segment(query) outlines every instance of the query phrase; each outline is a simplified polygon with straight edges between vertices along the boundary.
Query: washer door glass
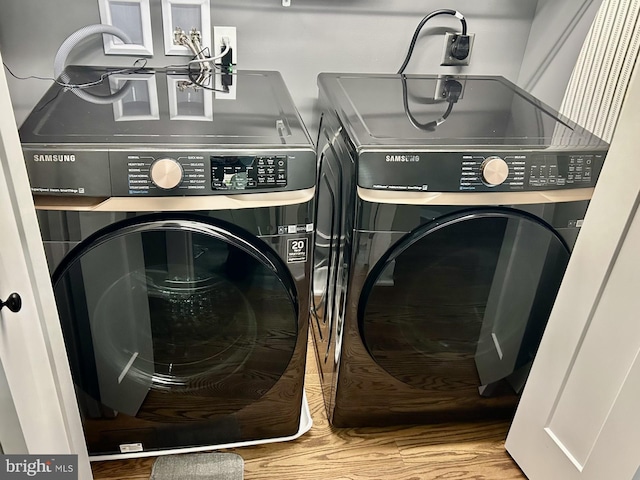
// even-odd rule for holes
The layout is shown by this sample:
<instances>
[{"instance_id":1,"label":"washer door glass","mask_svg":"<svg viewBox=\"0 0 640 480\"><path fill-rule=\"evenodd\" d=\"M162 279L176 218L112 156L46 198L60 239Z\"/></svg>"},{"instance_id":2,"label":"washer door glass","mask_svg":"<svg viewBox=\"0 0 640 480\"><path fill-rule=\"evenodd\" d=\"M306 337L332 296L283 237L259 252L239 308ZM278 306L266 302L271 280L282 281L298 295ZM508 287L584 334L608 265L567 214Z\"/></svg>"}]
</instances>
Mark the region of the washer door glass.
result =
<instances>
[{"instance_id":1,"label":"washer door glass","mask_svg":"<svg viewBox=\"0 0 640 480\"><path fill-rule=\"evenodd\" d=\"M519 393L523 387L533 358L536 352L568 262L570 253L566 244L552 228L530 215L507 209L486 209L454 214L424 225L403 238L377 263L366 280L358 311L361 337L370 354L380 366L395 378L413 387L450 393L457 397L493 396Z\"/></svg>"},{"instance_id":2,"label":"washer door glass","mask_svg":"<svg viewBox=\"0 0 640 480\"><path fill-rule=\"evenodd\" d=\"M54 274L54 289L77 392L84 416L92 418L125 414L148 420L167 422L195 420L236 411L260 398L280 379L290 361L297 339L297 306L293 281L285 267L267 245L230 225L210 224L191 219L140 218L101 230L74 249Z\"/></svg>"}]
</instances>

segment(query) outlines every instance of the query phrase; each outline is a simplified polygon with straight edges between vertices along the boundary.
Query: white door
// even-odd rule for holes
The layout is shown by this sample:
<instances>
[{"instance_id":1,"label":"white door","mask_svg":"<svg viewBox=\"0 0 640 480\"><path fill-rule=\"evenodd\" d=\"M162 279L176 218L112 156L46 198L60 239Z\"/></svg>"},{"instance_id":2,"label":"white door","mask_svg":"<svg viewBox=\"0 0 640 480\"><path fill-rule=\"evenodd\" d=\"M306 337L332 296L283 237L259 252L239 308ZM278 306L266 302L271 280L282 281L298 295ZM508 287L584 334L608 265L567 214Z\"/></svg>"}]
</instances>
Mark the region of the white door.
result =
<instances>
[{"instance_id":1,"label":"white door","mask_svg":"<svg viewBox=\"0 0 640 480\"><path fill-rule=\"evenodd\" d=\"M14 313L6 307L0 310L0 421L0 440L4 453L35 454L79 454L79 479L92 478L77 405L39 231L8 91L4 69L0 70L0 176L0 300L6 300L12 292L17 292L22 300L22 308Z\"/></svg>"},{"instance_id":2,"label":"white door","mask_svg":"<svg viewBox=\"0 0 640 480\"><path fill-rule=\"evenodd\" d=\"M569 265L506 443L506 448L527 476L533 480L609 479L630 480L636 475L640 479L640 214L640 68L635 68L607 159Z\"/></svg>"}]
</instances>

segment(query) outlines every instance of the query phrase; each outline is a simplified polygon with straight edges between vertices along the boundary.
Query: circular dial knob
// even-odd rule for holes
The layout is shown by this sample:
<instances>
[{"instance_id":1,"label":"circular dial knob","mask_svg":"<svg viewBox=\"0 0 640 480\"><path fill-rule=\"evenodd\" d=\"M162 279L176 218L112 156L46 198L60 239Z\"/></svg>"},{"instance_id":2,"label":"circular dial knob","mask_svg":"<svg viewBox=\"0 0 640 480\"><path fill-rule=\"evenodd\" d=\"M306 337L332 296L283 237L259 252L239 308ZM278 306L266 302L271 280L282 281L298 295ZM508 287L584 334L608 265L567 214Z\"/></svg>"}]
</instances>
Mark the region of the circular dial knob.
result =
<instances>
[{"instance_id":1,"label":"circular dial knob","mask_svg":"<svg viewBox=\"0 0 640 480\"><path fill-rule=\"evenodd\" d=\"M169 158L162 158L153 163L150 168L150 176L153 183L160 188L167 190L174 188L179 185L183 177L183 171L181 165L176 160Z\"/></svg>"},{"instance_id":2,"label":"circular dial knob","mask_svg":"<svg viewBox=\"0 0 640 480\"><path fill-rule=\"evenodd\" d=\"M507 179L509 172L508 164L501 158L496 156L492 156L485 159L481 166L482 172L482 177L485 183L490 186L497 186L502 184Z\"/></svg>"}]
</instances>

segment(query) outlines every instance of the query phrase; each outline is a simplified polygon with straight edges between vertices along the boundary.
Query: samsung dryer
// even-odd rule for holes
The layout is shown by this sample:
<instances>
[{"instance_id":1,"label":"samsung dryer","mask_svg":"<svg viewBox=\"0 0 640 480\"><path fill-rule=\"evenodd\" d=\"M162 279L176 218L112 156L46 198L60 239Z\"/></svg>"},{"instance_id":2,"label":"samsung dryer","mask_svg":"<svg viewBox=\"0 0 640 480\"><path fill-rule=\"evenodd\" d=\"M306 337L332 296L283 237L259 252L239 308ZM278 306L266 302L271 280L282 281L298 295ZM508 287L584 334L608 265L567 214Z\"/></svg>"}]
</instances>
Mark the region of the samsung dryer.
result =
<instances>
[{"instance_id":1,"label":"samsung dryer","mask_svg":"<svg viewBox=\"0 0 640 480\"><path fill-rule=\"evenodd\" d=\"M310 427L303 389L308 324L310 263L309 258L316 165L313 145L280 75L276 72L240 72L232 76L235 98L207 87L184 70L139 70L128 74L104 68L68 67L68 83L82 84L99 81L80 96L75 90L53 85L20 128L24 151L89 452L92 460L200 450L221 446L295 438Z\"/></svg>"},{"instance_id":2,"label":"samsung dryer","mask_svg":"<svg viewBox=\"0 0 640 480\"><path fill-rule=\"evenodd\" d=\"M365 426L431 422L512 415L537 349L608 149L606 144L501 77L334 74L319 75L321 116L318 145L319 170L310 319L328 417L335 426Z\"/></svg>"}]
</instances>

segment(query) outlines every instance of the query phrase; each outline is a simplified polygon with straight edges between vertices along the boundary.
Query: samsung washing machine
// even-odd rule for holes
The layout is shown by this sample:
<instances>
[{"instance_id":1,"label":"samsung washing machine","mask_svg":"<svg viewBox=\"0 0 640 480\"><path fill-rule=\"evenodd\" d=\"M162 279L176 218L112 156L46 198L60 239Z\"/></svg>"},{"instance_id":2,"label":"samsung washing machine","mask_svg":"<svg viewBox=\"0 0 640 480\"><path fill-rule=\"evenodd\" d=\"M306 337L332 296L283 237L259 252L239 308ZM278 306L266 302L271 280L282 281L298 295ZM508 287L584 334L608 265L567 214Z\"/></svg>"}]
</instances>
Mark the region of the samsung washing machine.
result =
<instances>
[{"instance_id":1,"label":"samsung washing machine","mask_svg":"<svg viewBox=\"0 0 640 480\"><path fill-rule=\"evenodd\" d=\"M507 416L512 415L546 324L609 146L501 77L321 74L318 79L322 114L318 142L319 168L310 319L328 417L334 425L343 427L420 423Z\"/></svg>"},{"instance_id":2,"label":"samsung washing machine","mask_svg":"<svg viewBox=\"0 0 640 480\"><path fill-rule=\"evenodd\" d=\"M21 137L90 456L93 460L189 451L295 438L311 426L303 390L309 307L310 255L316 162L313 144L278 72L240 72L230 77L234 89L212 89L184 71L142 70L127 74L103 68L69 67L67 83L82 84L102 79L96 86L79 92L54 85L20 128Z\"/></svg>"}]
</instances>

